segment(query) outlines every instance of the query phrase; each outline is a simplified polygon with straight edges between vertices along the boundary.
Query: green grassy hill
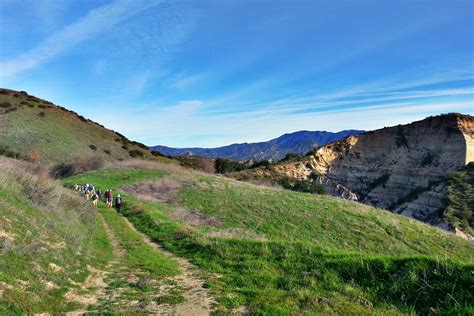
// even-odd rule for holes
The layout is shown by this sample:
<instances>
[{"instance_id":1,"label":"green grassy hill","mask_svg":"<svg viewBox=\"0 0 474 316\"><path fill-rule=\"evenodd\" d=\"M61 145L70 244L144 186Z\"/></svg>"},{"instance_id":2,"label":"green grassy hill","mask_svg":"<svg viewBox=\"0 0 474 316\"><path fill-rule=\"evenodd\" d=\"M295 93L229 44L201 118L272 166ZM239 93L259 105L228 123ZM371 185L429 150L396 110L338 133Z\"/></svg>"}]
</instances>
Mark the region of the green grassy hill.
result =
<instances>
[{"instance_id":1,"label":"green grassy hill","mask_svg":"<svg viewBox=\"0 0 474 316\"><path fill-rule=\"evenodd\" d=\"M452 314L467 315L474 312L472 288L474 281L474 246L458 237L416 221L364 205L335 198L261 187L228 179L183 171L171 171L154 175L139 169L104 169L64 179L65 186L88 182L104 188L112 188L124 194L126 205L122 212L137 228L167 249L190 260L205 272L207 282L219 304L218 310L222 312L248 312L261 315L320 314Z\"/></svg>"},{"instance_id":2,"label":"green grassy hill","mask_svg":"<svg viewBox=\"0 0 474 316\"><path fill-rule=\"evenodd\" d=\"M164 278L177 273L176 264L170 259L154 251L150 246L143 242L139 235L128 227L123 218L112 211L103 207L99 208L100 213L83 199L62 187L58 182L48 179L48 169L39 165L0 157L0 315L32 315L38 313L47 313L59 315L69 311L80 311L86 309L98 312L143 312L146 306L156 301L160 296ZM108 229L115 237L112 241ZM120 250L120 255L116 254L118 246Z\"/></svg>"},{"instance_id":3,"label":"green grassy hill","mask_svg":"<svg viewBox=\"0 0 474 316\"><path fill-rule=\"evenodd\" d=\"M151 157L151 153L144 145L130 141L122 135L108 129L73 112L44 100L29 95L25 92L19 92L0 88L0 154L12 157L33 160L38 160L46 164L70 162L80 157L98 157L104 160L118 160L133 157Z\"/></svg>"},{"instance_id":4,"label":"green grassy hill","mask_svg":"<svg viewBox=\"0 0 474 316\"><path fill-rule=\"evenodd\" d=\"M259 186L181 168L175 160L170 164L158 163L155 159L114 162L114 168L102 168L63 179L61 184L48 178L50 165L84 159L89 163L95 158L112 161L123 160L135 156L147 158L153 157L143 146L63 108L21 92L2 89L0 93L0 154L41 163L31 163L0 157L0 314L12 315L42 313L58 314L81 310L97 313L144 313L148 311L163 312L162 306L182 303L188 292L180 282L186 277L177 258L162 252L136 231L134 227L174 255L191 261L205 280L204 288L209 288L216 302L216 314L245 313L260 315L331 314L382 315L419 314L474 315L474 245L454 235L416 221L365 205L332 197ZM449 191L452 219L467 227L472 213L472 168L468 168L449 177ZM125 204L120 214L100 203L97 209L68 190L76 184L92 183L98 189L111 189L124 195Z\"/></svg>"}]
</instances>

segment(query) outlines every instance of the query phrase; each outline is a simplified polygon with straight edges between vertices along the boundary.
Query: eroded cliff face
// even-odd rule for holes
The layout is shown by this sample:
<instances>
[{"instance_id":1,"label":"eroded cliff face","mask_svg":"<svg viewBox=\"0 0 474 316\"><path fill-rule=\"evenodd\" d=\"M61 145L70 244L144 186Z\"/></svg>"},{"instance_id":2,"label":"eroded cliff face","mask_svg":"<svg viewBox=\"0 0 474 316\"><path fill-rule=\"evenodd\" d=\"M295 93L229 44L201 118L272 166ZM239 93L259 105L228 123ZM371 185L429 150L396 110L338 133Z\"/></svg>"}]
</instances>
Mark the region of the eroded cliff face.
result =
<instances>
[{"instance_id":1,"label":"eroded cliff face","mask_svg":"<svg viewBox=\"0 0 474 316\"><path fill-rule=\"evenodd\" d=\"M386 128L347 138L319 148L314 154L299 162L280 165L276 167L277 171L298 179L306 179L313 173L317 173L333 194L353 199L440 226L440 214L444 207L443 200L446 194L446 188L439 180L448 173L452 172L474 160L474 117L460 114L448 114L429 118L409 124ZM340 185L350 192L334 191L333 187Z\"/></svg>"}]
</instances>

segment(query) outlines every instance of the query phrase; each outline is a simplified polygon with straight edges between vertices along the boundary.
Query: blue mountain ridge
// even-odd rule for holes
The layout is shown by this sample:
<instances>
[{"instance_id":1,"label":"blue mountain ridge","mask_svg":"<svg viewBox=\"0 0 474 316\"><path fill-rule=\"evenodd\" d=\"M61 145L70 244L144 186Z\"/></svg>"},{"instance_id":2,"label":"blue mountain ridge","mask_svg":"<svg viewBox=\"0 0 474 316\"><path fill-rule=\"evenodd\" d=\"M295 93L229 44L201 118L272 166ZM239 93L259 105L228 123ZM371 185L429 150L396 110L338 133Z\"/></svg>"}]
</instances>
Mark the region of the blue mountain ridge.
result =
<instances>
[{"instance_id":1,"label":"blue mountain ridge","mask_svg":"<svg viewBox=\"0 0 474 316\"><path fill-rule=\"evenodd\" d=\"M151 150L160 152L167 155L174 156L185 156L189 155L213 158L225 158L233 160L263 160L267 159L278 160L284 158L287 153L293 153L304 154L318 147L344 138L353 135L364 133L366 131L358 130L344 130L339 132L315 131L307 131L305 130L292 133L288 133L274 139L265 142L232 144L227 146L212 148L173 148L159 145L150 147Z\"/></svg>"}]
</instances>

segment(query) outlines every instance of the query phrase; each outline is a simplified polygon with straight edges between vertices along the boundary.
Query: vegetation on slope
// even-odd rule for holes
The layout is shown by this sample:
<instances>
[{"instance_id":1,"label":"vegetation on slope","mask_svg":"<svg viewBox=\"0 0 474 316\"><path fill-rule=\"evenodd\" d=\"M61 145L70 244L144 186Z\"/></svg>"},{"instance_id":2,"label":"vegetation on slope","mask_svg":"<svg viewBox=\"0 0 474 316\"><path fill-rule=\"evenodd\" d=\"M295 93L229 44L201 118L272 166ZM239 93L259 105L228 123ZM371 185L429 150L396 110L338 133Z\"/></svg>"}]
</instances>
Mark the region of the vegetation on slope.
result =
<instances>
[{"instance_id":1,"label":"vegetation on slope","mask_svg":"<svg viewBox=\"0 0 474 316\"><path fill-rule=\"evenodd\" d=\"M126 159L132 157L153 157L146 146L136 142L130 141L122 135L108 129L73 112L44 100L29 95L25 92L19 92L0 88L0 153L11 157L43 162L48 164L70 162L82 157L98 157L104 160L113 160Z\"/></svg>"},{"instance_id":2,"label":"vegetation on slope","mask_svg":"<svg viewBox=\"0 0 474 316\"><path fill-rule=\"evenodd\" d=\"M0 244L1 248L0 263L0 314L27 312L28 314L46 311L56 313L81 307L77 303L67 302L63 297L74 284L83 283L89 272L86 265L104 264L111 256L111 248L100 224L96 219L94 211L53 182L49 181L46 174L26 163L22 164L0 157Z\"/></svg>"},{"instance_id":3,"label":"vegetation on slope","mask_svg":"<svg viewBox=\"0 0 474 316\"><path fill-rule=\"evenodd\" d=\"M474 236L474 163L470 163L458 172L448 175L447 178L448 191L446 200L447 206L443 216L452 227L458 227Z\"/></svg>"},{"instance_id":4,"label":"vegetation on slope","mask_svg":"<svg viewBox=\"0 0 474 316\"><path fill-rule=\"evenodd\" d=\"M333 198L259 187L211 176L174 174L165 177L161 173L155 181L149 177L144 183L134 185L135 192L140 195L140 187L154 186L159 194L149 196L146 201L126 194L123 212L135 226L168 249L190 259L207 273L208 283L218 300L221 311L247 311L255 314L336 313L342 314L421 313L469 314L474 311L472 304L474 298L469 287L473 284L473 246L457 237L415 221L363 205ZM64 181L68 186L76 182L90 182L106 187L119 188L122 184L115 180L125 176L128 184L138 180L143 171L135 169L106 169L73 177ZM184 212L191 216L178 217Z\"/></svg>"},{"instance_id":5,"label":"vegetation on slope","mask_svg":"<svg viewBox=\"0 0 474 316\"><path fill-rule=\"evenodd\" d=\"M97 211L82 199L48 178L48 170L40 165L17 161L0 157L0 315L13 315L41 313L61 314L65 312L86 309L107 312L118 312L122 311L143 312L146 305L156 301L160 297L158 289L163 286L161 280L164 275L171 275L177 272L176 263L154 251L132 230L125 224L124 219L111 210L100 207L108 227L114 232L122 255L118 256L103 225L103 221ZM139 302L140 306L134 306L133 302Z\"/></svg>"}]
</instances>

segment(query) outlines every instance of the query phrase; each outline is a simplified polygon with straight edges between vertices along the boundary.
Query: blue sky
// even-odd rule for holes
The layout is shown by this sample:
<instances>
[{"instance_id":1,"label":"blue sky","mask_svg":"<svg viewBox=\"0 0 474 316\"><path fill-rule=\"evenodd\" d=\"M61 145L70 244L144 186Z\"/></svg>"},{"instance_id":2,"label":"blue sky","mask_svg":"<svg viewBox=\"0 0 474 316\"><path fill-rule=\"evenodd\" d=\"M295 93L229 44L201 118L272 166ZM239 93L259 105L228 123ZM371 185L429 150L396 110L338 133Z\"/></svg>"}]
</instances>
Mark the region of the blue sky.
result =
<instances>
[{"instance_id":1,"label":"blue sky","mask_svg":"<svg viewBox=\"0 0 474 316\"><path fill-rule=\"evenodd\" d=\"M190 146L218 146L238 142L264 141L297 130L313 130L372 129L409 122L431 115L448 112L474 113L474 1L466 0L317 1L289 0L196 0L192 1L128 0L99 1L93 0L0 0L0 86L25 91L67 107L147 145Z\"/></svg>"}]
</instances>

